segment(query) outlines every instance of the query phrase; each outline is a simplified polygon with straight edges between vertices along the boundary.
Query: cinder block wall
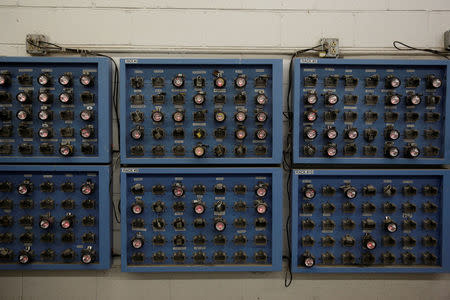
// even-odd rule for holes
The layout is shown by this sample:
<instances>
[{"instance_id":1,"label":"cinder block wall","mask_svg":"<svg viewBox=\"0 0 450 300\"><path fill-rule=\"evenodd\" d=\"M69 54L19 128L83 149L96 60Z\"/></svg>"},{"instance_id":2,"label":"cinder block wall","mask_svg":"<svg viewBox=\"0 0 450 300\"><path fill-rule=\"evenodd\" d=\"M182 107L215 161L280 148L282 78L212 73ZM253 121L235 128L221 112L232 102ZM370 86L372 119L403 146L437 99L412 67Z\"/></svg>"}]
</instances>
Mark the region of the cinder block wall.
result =
<instances>
[{"instance_id":1,"label":"cinder block wall","mask_svg":"<svg viewBox=\"0 0 450 300\"><path fill-rule=\"evenodd\" d=\"M315 46L321 37L338 37L344 52L354 57L393 57L392 40L399 40L418 47L442 47L444 30L450 30L450 0L371 0L279 0L75 0L0 0L0 55L26 55L24 42L26 33L42 33L50 36L50 41L67 46L101 49L115 49L114 58L131 56L136 57L279 57L285 59L285 88L287 88L287 74L289 55L294 49ZM450 299L450 275L391 275L375 274L341 275L296 275L290 288L284 288L284 273L168 274L122 274L117 258L111 270L102 272L0 272L0 299L170 299L200 300L207 299L256 299L260 300L305 299L321 300L326 299L406 299L415 300ZM114 224L114 250L120 253L119 226ZM117 170L115 170L114 201L119 202Z\"/></svg>"}]
</instances>

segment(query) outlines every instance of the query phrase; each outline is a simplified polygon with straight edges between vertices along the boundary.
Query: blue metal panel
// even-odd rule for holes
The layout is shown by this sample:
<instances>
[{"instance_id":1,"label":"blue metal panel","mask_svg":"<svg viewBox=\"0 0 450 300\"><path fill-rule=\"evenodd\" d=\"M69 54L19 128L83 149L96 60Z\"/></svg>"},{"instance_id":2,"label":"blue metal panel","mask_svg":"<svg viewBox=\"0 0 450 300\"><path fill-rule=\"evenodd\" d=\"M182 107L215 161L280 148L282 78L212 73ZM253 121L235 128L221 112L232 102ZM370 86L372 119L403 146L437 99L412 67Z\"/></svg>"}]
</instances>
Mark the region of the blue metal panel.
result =
<instances>
[{"instance_id":1,"label":"blue metal panel","mask_svg":"<svg viewBox=\"0 0 450 300\"><path fill-rule=\"evenodd\" d=\"M125 164L216 164L237 163L259 164L280 163L282 151L282 127L281 120L282 98L282 61L273 59L262 60L212 59L122 59L120 71L121 97L121 161ZM227 82L225 88L216 88L213 82L216 70L220 72ZM238 75L247 75L247 85L243 88L236 88L234 82ZM139 140L132 139L130 132L138 126L142 126L144 136ZM172 81L179 73L185 77L184 87L174 88ZM269 98L266 105L256 105L255 98L261 91ZM194 104L193 99L198 92L204 92L206 100L202 105ZM205 155L200 158L194 155L193 150L199 143L205 147ZM241 141L235 138L235 129L245 128L247 136ZM255 86L255 79L260 76L267 76L267 83L265 87ZM179 110L184 111L184 122L175 122L172 114ZM154 122L151 117L155 110L165 114L162 122ZM234 115L239 111L244 111L248 115L244 122L237 122ZM131 78L143 78L143 88L132 87ZM215 122L215 111L224 112L227 118L222 122ZM258 129L266 129L267 137L259 141L255 136ZM266 122L256 122L256 112L265 112L267 116ZM163 93L165 97L164 103L154 103L151 97ZM246 93L246 102L235 103L235 96L242 92ZM246 148L246 153L241 156L235 155L235 147L240 145ZM194 87L194 81L199 76L205 79L204 87ZM135 95L143 95L144 101L140 104L132 103L131 98ZM164 131L164 137L156 140L152 132L159 128ZM225 153L221 156L216 156L215 151L217 145L225 146ZM137 112L143 113L143 120L133 122L131 115ZM214 135L215 129L222 127L226 130L224 137ZM175 128L184 130L184 137L174 137L173 132ZM194 138L194 131L199 129L207 134L202 138ZM194 112L205 112L205 119L194 119ZM182 94L185 103L173 102L173 97ZM225 96L225 104L215 103L215 96ZM154 85L153 80L157 78L165 80L162 86ZM164 153L152 152L159 146L163 146ZM176 153L174 146L184 149L184 153ZM136 151L143 148L143 152Z\"/></svg>"},{"instance_id":2,"label":"blue metal panel","mask_svg":"<svg viewBox=\"0 0 450 300\"><path fill-rule=\"evenodd\" d=\"M332 60L304 58L294 60L293 100L294 114L294 140L293 155L295 163L374 164L444 164L450 162L449 139L446 129L450 124L449 118L445 118L450 108L446 103L448 93L450 89L448 78L449 70L447 61L389 60L350 60L344 59ZM435 89L427 88L427 75L434 75L442 80L442 87ZM388 141L385 137L385 129L390 125L400 133L400 137L394 141ZM389 89L385 87L385 78L392 75L401 81L399 88ZM387 158L384 152L387 141L397 148L399 155L395 158ZM385 105L385 98L389 93L400 95L400 103L396 105ZM408 93L420 94L421 102L417 106L407 102ZM339 101L334 105L325 105L326 93L338 95ZM337 138L331 140L325 137L325 129L334 126L338 134ZM355 141L345 137L345 129L356 128L359 134ZM352 76L358 80L356 87L344 86L344 75ZM373 87L365 87L366 77L379 75L379 82ZM415 159L407 156L408 146L417 146L421 152ZM319 98L313 106L304 101L309 92L315 92ZM337 145L337 154L331 158L324 153L329 144ZM338 78L336 87L325 86L325 79L336 74ZM366 140L365 129L376 129L377 135L373 141ZM318 136L314 139L305 138L305 131L310 128L316 130ZM304 114L311 111L317 112L317 121L307 121ZM325 120L325 114L329 111L337 111L336 121ZM305 83L305 78L312 75L317 77L317 83L313 86ZM425 100L430 96L437 96L441 98L439 103L431 104ZM344 100L346 95L358 96L357 102L353 104ZM398 113L397 120L384 118L385 113ZM365 119L366 113L377 113L377 120ZM370 104L375 99L370 97L366 103L366 96L378 96L377 104ZM412 118L418 117L417 121L405 120L407 112ZM304 152L312 147L316 152L311 155ZM418 86L414 88L413 77L419 78ZM434 136L432 131L425 132L425 130L438 130L438 136ZM357 113L357 118L352 121L352 113ZM371 152L374 148L365 146L376 146L376 153ZM344 121L344 116L347 112L349 118ZM417 112L419 116L412 116ZM441 114L432 116L433 113ZM348 145L353 144L356 148Z\"/></svg>"},{"instance_id":3,"label":"blue metal panel","mask_svg":"<svg viewBox=\"0 0 450 300\"><path fill-rule=\"evenodd\" d=\"M450 258L447 250L450 245L449 233L450 221L448 200L445 195L449 194L449 170L311 170L293 170L292 194L292 271L302 273L350 273L369 272L392 273L429 273L450 271ZM343 194L346 184L356 188L357 194L355 198L349 199ZM368 219L375 221L375 229L363 229L362 222ZM364 237L375 242L376 247L370 250L364 246ZM313 188L316 192L315 197L309 199L305 195L305 188ZM416 195L402 191L404 186L414 186L417 190ZM377 191L371 197L363 190L371 184ZM332 220L335 225L334 229L323 228L323 221ZM315 266L305 267L304 260L314 256ZM328 186L336 188L335 194L331 196L322 189ZM336 206L334 212L323 211L323 204ZM345 263L343 254L347 252L353 254L354 261L349 260ZM396 261L388 264L390 255L383 261L381 255L391 253ZM434 230L427 226L425 220L434 220L437 226ZM343 221L354 220L354 228L344 226ZM425 186L437 187L432 193L424 193ZM397 225L389 232L386 227L391 220ZM415 212L408 211L408 204L415 204ZM307 221L314 221L314 229L308 228ZM354 246L350 240L343 240L347 235L354 239ZM396 193L388 197L392 187L396 188ZM362 208L369 203L374 204L373 211L368 207ZM327 260L327 253L333 255L334 261ZM412 254L416 260L410 261L407 253ZM354 211L349 210L349 203L354 203ZM388 203L394 204L396 208L393 212ZM391 244L389 237L395 238L395 245ZM415 228L411 227L410 220L416 223ZM436 206L432 210L429 206L430 202ZM330 244L329 236L333 239L334 245ZM313 211L309 211L311 203L314 207ZM415 239L412 244L408 237ZM429 241L430 236L435 241ZM313 245L309 237L313 239Z\"/></svg>"},{"instance_id":4,"label":"blue metal panel","mask_svg":"<svg viewBox=\"0 0 450 300\"><path fill-rule=\"evenodd\" d=\"M109 269L111 262L111 232L110 195L109 191L110 183L110 170L108 166L40 166L0 166L0 217L2 221L0 228L0 270L90 270ZM18 262L20 253L28 247L34 255L32 262L24 265ZM82 256L89 247L96 253L92 263L86 264L81 262ZM27 179L34 186L29 194L19 194L18 188ZM73 214L72 226L66 230L62 227L61 222L68 213ZM81 192L82 185L90 180L94 185L92 194L85 194ZM46 229L41 228L41 216L48 217L48 213L53 219L49 218L51 226ZM43 254L50 249L53 253L53 260L45 261ZM63 190L63 183L73 183L73 192L68 186ZM62 256L65 250L69 255L66 263ZM30 225L23 223L28 217L32 217ZM12 224L6 224L8 216L12 216ZM12 262L8 257L8 250L12 250ZM94 217L93 224L85 217ZM8 241L8 235L12 233L12 241ZM40 185L50 183L52 187ZM53 201L53 209L48 201ZM74 259L69 259L71 254ZM94 202L85 201L89 199Z\"/></svg>"},{"instance_id":5,"label":"blue metal panel","mask_svg":"<svg viewBox=\"0 0 450 300\"><path fill-rule=\"evenodd\" d=\"M52 57L0 57L0 74L7 74L9 84L0 85L0 107L1 111L0 122L0 163L62 163L66 164L77 163L108 163L111 159L111 67L108 58ZM73 148L73 154L68 156L61 155L59 149L61 144L70 144ZM59 77L66 73L72 76L71 83L66 88L59 83ZM72 104L63 104L58 97L64 92L72 93ZM22 92L29 92L31 98L27 103L23 104L16 99L17 95ZM16 115L22 109L29 110L31 118L24 121L19 120ZM46 74L51 77L50 84L44 86L38 83L38 79L41 74ZM80 78L84 74L90 74L93 84L87 86L81 85ZM39 93L46 93L54 97L51 101L44 103L39 100ZM52 118L44 121L38 117L41 110L48 111L52 114ZM88 127L93 129L93 135L85 138L81 136L81 129ZM49 129L53 131L49 138L44 138L38 134L41 128ZM87 109L92 115L92 120L82 121L80 114ZM19 146L23 144L27 147L32 146L31 152L19 152ZM20 83L18 76L29 75L30 82ZM61 134L63 128L72 128L73 136ZM30 135L19 132L19 125L31 131ZM52 148L47 151L46 146L41 150L40 146L47 144ZM11 119L3 117L6 113L11 113ZM93 103L88 97L93 95ZM72 115L67 118L67 114Z\"/></svg>"},{"instance_id":6,"label":"blue metal panel","mask_svg":"<svg viewBox=\"0 0 450 300\"><path fill-rule=\"evenodd\" d=\"M197 169L191 168L167 169L133 168L123 168L121 176L121 219L122 271L131 272L244 271L281 271L282 247L282 219L281 170L273 168L214 168ZM259 183L268 183L267 194L261 197L256 197L254 187ZM183 185L185 189L184 195L176 198L170 188L176 183ZM227 224L222 232L215 231L215 218L223 218ZM255 203L258 198L267 206L266 212L256 213ZM194 201L200 201L206 206L203 214L197 214L194 209ZM225 184L226 194L215 194L214 188L215 184ZM140 215L132 212L132 206L140 201L144 208ZM155 229L152 222L161 217L165 223L164 229ZM214 210L216 201L224 201L226 211L220 212ZM194 185L203 185L206 189L203 195L195 194L193 190ZM143 246L137 249L132 246L132 240L137 237L143 240ZM130 192L136 184L143 185L145 190L142 194ZM247 260L238 262L234 261L235 253L244 252ZM236 245L234 238L239 235L244 236L247 240L245 244ZM240 194L233 192L235 185L245 185L247 190ZM204 219L207 225L202 228L193 225L196 218ZM152 187L162 184L165 188L164 194L156 194ZM180 217L186 226L175 230L174 221ZM256 223L257 218L265 218L266 227L257 228ZM221 245L216 244L215 236L222 234L225 239L225 244ZM258 235L265 237L265 242L256 245L254 238ZM247 222L245 226L237 228L235 221L241 218ZM174 238L178 235L185 239L184 243L174 245ZM145 223L143 227L138 228L134 227L136 219L142 219ZM173 205L184 203L184 210L175 212ZM155 205L164 202L164 210L157 214ZM220 256L214 256L221 251L227 258L222 262L215 260ZM267 256L265 260L257 261L255 257L256 252ZM157 253L162 253L163 262L154 262ZM160 246L154 239L159 236L163 237L165 242ZM204 243L198 241L194 244L194 236L204 236ZM177 262L173 259L176 253L185 258ZM238 210L236 204L244 202L244 211ZM204 260L194 260L195 253L199 257L205 255Z\"/></svg>"}]
</instances>

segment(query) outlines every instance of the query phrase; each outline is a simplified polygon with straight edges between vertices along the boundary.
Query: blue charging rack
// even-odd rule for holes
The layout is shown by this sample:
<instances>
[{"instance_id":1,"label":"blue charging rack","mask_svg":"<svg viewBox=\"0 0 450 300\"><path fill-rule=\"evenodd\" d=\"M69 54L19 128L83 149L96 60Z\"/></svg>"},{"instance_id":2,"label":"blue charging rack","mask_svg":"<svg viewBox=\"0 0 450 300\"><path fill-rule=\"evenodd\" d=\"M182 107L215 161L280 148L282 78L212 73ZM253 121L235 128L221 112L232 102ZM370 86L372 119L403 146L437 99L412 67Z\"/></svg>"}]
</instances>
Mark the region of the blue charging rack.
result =
<instances>
[{"instance_id":1,"label":"blue charging rack","mask_svg":"<svg viewBox=\"0 0 450 300\"><path fill-rule=\"evenodd\" d=\"M12 114L10 121L6 120L0 121L1 127L6 130L6 136L0 138L1 150L0 163L53 163L60 164L83 163L107 163L111 161L111 64L107 58L101 57L0 57L0 74L6 74L9 78L9 84L0 87L0 93L5 93L0 104L1 109L10 110ZM23 108L30 110L32 117L26 121L22 122L16 117L16 113ZM66 143L72 146L73 154L66 156L59 155L59 146ZM15 97L21 92L30 92L31 99L25 104L21 104ZM42 110L51 110L53 117L48 121L41 121L38 117L38 113ZM59 82L59 77L66 73L72 75L71 85L64 87ZM52 138L42 138L37 134L41 127L53 129ZM72 104L61 104L59 97L64 91L72 94ZM20 136L18 130L21 122L32 131L32 136ZM92 126L94 134L87 138L83 138L79 131L87 126ZM90 74L93 84L86 86L81 85L80 78L83 74ZM47 103L43 103L38 100L38 95L42 92L50 94L53 99ZM42 73L51 77L49 84L44 86L38 83L38 78ZM79 115L85 110L90 111L94 119L84 122ZM32 152L18 152L21 144L31 145ZM72 136L68 135L63 136L60 130L67 127L73 129ZM25 84L19 84L18 77L22 75L29 76L24 79ZM73 115L63 119L61 112L68 112ZM39 147L46 143L44 153ZM12 132L8 134L9 129L12 125ZM91 94L86 96L82 93Z\"/></svg>"},{"instance_id":2,"label":"blue charging rack","mask_svg":"<svg viewBox=\"0 0 450 300\"><path fill-rule=\"evenodd\" d=\"M282 60L275 59L134 59L121 59L120 73L121 147L121 163L126 164L228 164L232 163L259 164L273 164L281 162L282 148ZM171 81L179 74L184 76L185 84L180 88L174 88ZM131 139L131 131L141 125L144 137L140 140ZM247 76L247 85L242 88L236 88L234 80L240 75ZM255 105L255 98L259 92L264 93L268 98L266 105ZM214 87L213 81L217 75L226 79L226 88ZM248 135L241 141L236 140L234 131L244 127ZM154 123L151 116L154 111L161 111L164 115L164 121ZM193 97L198 93L202 94L207 98L203 105L194 104ZM247 112L247 119L242 122L237 122L234 115L239 111ZM172 116L177 111L184 111L184 121L175 122ZM193 150L199 144L204 147L204 156L196 157ZM215 122L215 111L226 113L226 119L221 122ZM254 137L259 129L265 129L266 139L258 140ZM142 113L143 120L135 123L131 118L131 113ZM266 122L254 121L258 112L266 113ZM238 103L233 99L243 92L247 99ZM220 127L225 128L224 136L214 134L214 130ZM133 88L131 84L132 78L143 80ZM138 103L133 104L130 97L143 96ZM266 83L262 86L256 86L256 80L261 77ZM205 81L195 88L194 81L198 77ZM193 114L205 112L204 118L195 119ZM174 135L176 129L184 129L182 137ZM195 130L200 130L200 135L204 138L194 138ZM218 144L224 146L219 152L220 156L215 155ZM163 95L164 100L153 100L154 97ZM156 140L153 133L155 129L159 130ZM245 152L242 156L242 150L239 146L245 147Z\"/></svg>"},{"instance_id":3,"label":"blue charging rack","mask_svg":"<svg viewBox=\"0 0 450 300\"><path fill-rule=\"evenodd\" d=\"M186 168L131 168L122 168L121 177L121 223L122 271L127 272L206 272L243 271L281 271L282 253L282 175L280 169L270 168L206 168L202 169ZM254 184L261 181L269 183L266 196L262 198L267 205L267 211L263 214L257 214L253 203L257 198L253 189ZM224 231L218 233L226 238L226 244L220 246L213 243L213 236L217 234L213 228L214 217L223 217L226 221L227 225ZM180 183L185 186L185 195L176 199L169 188L174 183ZM195 214L192 206L195 199L203 201L207 207L202 215ZM225 214L214 214L213 204L219 200L224 201L226 206ZM247 221L247 229L235 229L233 218L244 217ZM151 222L158 217L165 219L165 229L155 231ZM263 215L267 221L265 229L257 230L253 219ZM234 263L232 254L243 250L247 256L246 262ZM226 195L214 195L213 186L217 183L226 184ZM185 230L175 231L172 223L175 218L182 218L185 222ZM233 237L239 234L245 235L248 239L245 245L233 245ZM144 239L143 247L139 249L132 248L132 240L137 234ZM226 258L223 263L213 263L212 258L216 251L223 251ZM141 201L144 209L140 215L133 214L131 208L135 201ZM185 246L174 247L172 239L178 235L186 236ZM246 184L247 188L246 193L237 195L232 191L235 184ZM200 197L193 192L193 184L205 185L206 193ZM199 216L206 220L206 228L195 228L192 221ZM206 256L203 263L197 263L192 259L195 251L204 252ZM255 261L254 254L259 251L266 252L267 259L263 264ZM204 246L194 246L193 239L194 235L202 235L206 238ZM131 189L136 183L145 186L145 191L139 195L132 194ZM233 203L241 199L247 205L243 212L235 211ZM259 234L267 237L264 245L254 245L254 237ZM145 223L145 228L133 228L132 223L135 218L141 218ZM152 187L159 184L165 186L165 194L155 195ZM165 209L157 214L152 206L159 201L165 202ZM174 262L171 255L178 252L184 253L184 262ZM184 202L184 211L176 213L172 206L178 202ZM164 245L155 245L153 238L161 234L165 239ZM164 262L153 262L152 255L163 252ZM142 253L139 262L132 262L132 256L138 252Z\"/></svg>"},{"instance_id":4,"label":"blue charging rack","mask_svg":"<svg viewBox=\"0 0 450 300\"><path fill-rule=\"evenodd\" d=\"M1 165L0 170L0 180L2 188L5 188L3 182L9 182L11 186L11 192L0 192L0 198L1 206L5 205L5 200L10 199L12 208L0 209L0 216L12 216L13 220L12 226L0 226L0 234L13 233L13 241L6 243L2 240L0 244L0 255L6 254L5 249L13 250L13 262L0 261L0 270L98 270L109 269L111 264L111 250L112 242L110 192L110 166L89 166L85 165L71 166L50 166L46 165L26 166L10 166ZM34 260L28 264L18 264L18 254L28 246L34 253ZM95 260L87 265L81 262L81 252L89 246L95 253ZM40 217L48 213L54 218L54 224L48 229L40 229ZM17 188L25 180L29 180L33 185L33 191L26 195L19 195ZM74 217L73 227L67 229L60 228L60 222L67 213L71 213ZM81 185L90 179L94 186L94 192L90 195L83 195L80 190ZM54 250L54 261L44 261L41 255L43 251L48 249ZM67 249L73 250L73 261L64 262L61 253ZM55 208L44 208L40 202L46 199L53 199ZM61 185L66 182L74 183L73 192L63 191ZM42 190L40 183L51 182L54 188L52 192ZM31 216L32 220L31 226L26 226L19 224L22 217ZM84 216L94 216L95 220L93 225L82 224ZM34 237L32 242L23 243L24 233L31 233ZM41 238L47 233L53 234L53 242L44 242ZM73 241L68 240L62 241L63 235L70 232L74 234ZM63 206L63 200L72 199L74 206L70 208ZM93 200L93 206L85 207L83 201L87 199ZM94 233L93 239L84 240L86 233ZM25 199L32 200L34 205L26 207Z\"/></svg>"},{"instance_id":5,"label":"blue charging rack","mask_svg":"<svg viewBox=\"0 0 450 300\"><path fill-rule=\"evenodd\" d=\"M370 60L295 58L293 65L293 98L294 116L293 139L293 155L294 163L303 164L411 164L448 164L450 160L450 138L448 134L450 106L446 103L450 89L449 74L449 65L447 61L431 60ZM390 125L399 131L400 137L392 143L397 149L399 155L394 158L386 157L384 151L389 151L391 145L385 146L385 128ZM426 85L425 76L434 75L441 79L442 87L430 90ZM397 77L401 83L397 89L386 89L385 78L390 75ZM390 93L400 95L400 104L391 106L385 105L385 97ZM408 93L419 94L422 99L419 105L405 105ZM355 140L348 140L343 133L350 128L357 128L359 135ZM364 129L376 129L377 137L371 142L365 140ZM418 146L421 155L411 159L406 154L410 146ZM330 140L325 137L325 130L333 126L338 132L337 138ZM344 75L352 76L358 80L355 87L344 86ZM371 87L365 87L365 79L372 75L380 77L378 83ZM325 97L335 93L340 99L335 105L325 105ZM325 153L329 144L337 145L337 154L333 157L327 157ZM314 105L307 104L305 98L309 92L315 92L318 98ZM329 76L337 76L337 87L325 86L325 79ZM307 121L304 114L314 110L317 116L316 122ZM308 140L304 134L311 128L317 132L317 138ZM327 111L336 111L335 120L324 122ZM418 119L414 122L406 120L406 113L418 113ZM425 100L429 96L441 97L438 104L430 104ZM305 87L305 79L309 76L316 76L317 83L312 86L309 80ZM385 113L398 113L396 122L390 115L385 120ZM438 130L438 137L431 131L425 135L425 130ZM420 81L417 87L413 80L416 76ZM379 114L374 122L372 113ZM357 100L353 102L351 96L358 96ZM430 113L430 118L425 119L425 113ZM345 105L344 96L348 96L348 101ZM315 150L315 154L310 154L311 147ZM358 113L356 119L352 119L354 113ZM344 147L349 144L353 144L346 148L344 154ZM406 135L407 128L412 130ZM347 118L344 122L344 116L347 112ZM439 119L431 122L434 117ZM372 103L378 97L376 104ZM432 116L433 113L441 114Z\"/></svg>"},{"instance_id":6,"label":"blue charging rack","mask_svg":"<svg viewBox=\"0 0 450 300\"><path fill-rule=\"evenodd\" d=\"M450 272L450 255L447 250L450 245L449 233L450 227L449 203L448 199L450 174L449 170L339 170L298 169L292 172L292 271L298 273L429 273ZM398 224L397 231L389 234L396 240L396 245L386 246L382 237L389 235L383 225L386 216ZM376 242L376 248L372 250L363 250L361 239L365 233L370 234ZM357 196L352 200L346 199L340 187L347 184L357 188ZM433 196L424 196L422 190L423 184L434 185L437 189L437 193ZM362 220L371 219L377 223L374 230L363 232L362 227ZM422 252L428 252L436 256L436 262L432 265L423 264ZM383 264L381 260L381 253L391 252L395 258L395 264ZM437 223L436 230L426 230L421 221L426 218L434 219ZM417 194L413 196L405 196L402 192L402 186L411 185L417 187ZM362 253L373 253L375 259L374 264L368 265L361 263ZM314 199L306 199L303 188L310 183L316 192ZM322 231L321 222L329 219L336 223L335 229L330 231ZM346 247L340 239L347 234L357 239L354 246ZM345 230L341 225L341 221L348 218L355 220L355 226L353 230ZM372 213L363 214L362 204L371 201L377 209ZM405 265L401 253L411 252L416 258L415 262ZM409 248L404 246L402 236L410 236L416 239L417 244ZM410 219L416 222L416 228L406 232L401 222ZM363 186L372 185L376 188L376 194L369 196L363 196ZM396 193L391 197L385 197L383 187L391 185L397 188ZM348 251L354 255L354 262L347 265L343 264L343 253ZM315 258L315 264L311 267L304 267L304 261L309 255L303 256L307 251ZM411 214L405 212L402 206L405 202L414 204L417 208L416 212ZM436 206L433 213L426 213L422 205L428 201L433 202ZM330 214L325 214L321 206L326 203L332 203L335 207L335 211ZM334 196L322 194L322 187L331 186L337 188ZM388 201L393 203L396 207L396 211L387 214L383 205ZM344 212L343 204L349 201L355 204L353 213ZM324 263L323 254L328 252L334 255L334 263ZM311 220L316 223L313 229L302 229L304 220ZM423 236L431 236L436 239L433 247L424 243ZM334 246L324 245L322 239L328 236L334 238ZM315 206L314 211L306 213L303 207L308 202ZM312 246L310 239L305 236L313 237L314 242Z\"/></svg>"}]
</instances>

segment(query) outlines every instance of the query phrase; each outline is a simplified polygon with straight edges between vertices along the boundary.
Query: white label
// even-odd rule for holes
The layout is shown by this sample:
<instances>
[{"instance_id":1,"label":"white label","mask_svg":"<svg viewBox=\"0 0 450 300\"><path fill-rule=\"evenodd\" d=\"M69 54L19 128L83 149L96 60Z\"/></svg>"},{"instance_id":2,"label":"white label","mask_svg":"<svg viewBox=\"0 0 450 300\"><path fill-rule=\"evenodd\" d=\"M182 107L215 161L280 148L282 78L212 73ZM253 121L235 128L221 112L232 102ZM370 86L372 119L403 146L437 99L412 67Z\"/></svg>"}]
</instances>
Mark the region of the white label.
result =
<instances>
[{"instance_id":1,"label":"white label","mask_svg":"<svg viewBox=\"0 0 450 300\"><path fill-rule=\"evenodd\" d=\"M298 175L310 175L314 174L314 170L295 170L295 174Z\"/></svg>"},{"instance_id":2,"label":"white label","mask_svg":"<svg viewBox=\"0 0 450 300\"><path fill-rule=\"evenodd\" d=\"M309 58L303 58L299 61L302 63L317 63L318 61L317 59Z\"/></svg>"}]
</instances>

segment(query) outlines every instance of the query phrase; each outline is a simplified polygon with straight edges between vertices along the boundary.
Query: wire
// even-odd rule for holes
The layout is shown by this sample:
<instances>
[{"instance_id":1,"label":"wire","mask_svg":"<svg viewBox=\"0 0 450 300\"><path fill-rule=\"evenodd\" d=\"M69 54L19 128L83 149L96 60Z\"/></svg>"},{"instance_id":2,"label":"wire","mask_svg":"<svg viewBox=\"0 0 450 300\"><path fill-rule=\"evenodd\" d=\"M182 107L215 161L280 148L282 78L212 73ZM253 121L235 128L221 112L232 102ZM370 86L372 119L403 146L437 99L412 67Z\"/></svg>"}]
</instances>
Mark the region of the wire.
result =
<instances>
[{"instance_id":1,"label":"wire","mask_svg":"<svg viewBox=\"0 0 450 300\"><path fill-rule=\"evenodd\" d=\"M293 165L292 150L292 142L293 120L293 105L291 95L292 84L293 80L292 71L294 59L304 53L311 51L320 51L316 49L322 46L318 45L313 47L299 50L292 54L289 66L289 80L287 98L287 111L283 112L283 116L288 120L288 131L286 137L286 142L283 154L283 168L287 175L286 178L286 189L288 198L289 214L286 220L285 226L287 243L288 243L288 256L284 256L288 263L287 269L285 273L285 279L284 283L285 287L289 287L291 285L293 278L291 266L292 259L291 240L290 231L291 233L291 210L292 206L291 201L291 182Z\"/></svg>"},{"instance_id":2,"label":"wire","mask_svg":"<svg viewBox=\"0 0 450 300\"><path fill-rule=\"evenodd\" d=\"M117 208L116 207L116 206L113 199L113 193L112 195L113 190L112 186L110 186L111 196L111 200L113 208L114 217L117 223L119 224L121 223L121 219L117 216L121 214L120 213L120 198L117 206ZM113 171L117 170L120 166L119 160L120 162L120 157L118 154L117 156L113 162ZM110 184L111 185L112 183L112 177L111 175ZM119 213L117 213L117 211L118 209Z\"/></svg>"},{"instance_id":3,"label":"wire","mask_svg":"<svg viewBox=\"0 0 450 300\"><path fill-rule=\"evenodd\" d=\"M420 51L430 53L449 59L450 52L436 50L428 48L419 48L413 47L402 42L398 41L394 41L393 43L393 47L398 50L403 51ZM398 45L404 46L401 48Z\"/></svg>"},{"instance_id":4,"label":"wire","mask_svg":"<svg viewBox=\"0 0 450 300\"><path fill-rule=\"evenodd\" d=\"M114 250L111 251L112 257L121 257L121 253L115 253Z\"/></svg>"},{"instance_id":5,"label":"wire","mask_svg":"<svg viewBox=\"0 0 450 300\"><path fill-rule=\"evenodd\" d=\"M119 114L118 110L119 88L119 69L117 64L114 59L110 56L100 53L96 53L97 56L100 56L108 58L109 60L113 62L114 66L113 81L113 91L112 95L114 111L115 112L116 122L118 133L118 138L120 142L120 129ZM113 147L113 149L118 149Z\"/></svg>"}]
</instances>

